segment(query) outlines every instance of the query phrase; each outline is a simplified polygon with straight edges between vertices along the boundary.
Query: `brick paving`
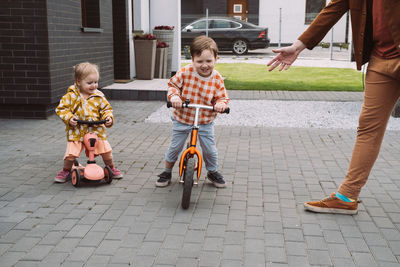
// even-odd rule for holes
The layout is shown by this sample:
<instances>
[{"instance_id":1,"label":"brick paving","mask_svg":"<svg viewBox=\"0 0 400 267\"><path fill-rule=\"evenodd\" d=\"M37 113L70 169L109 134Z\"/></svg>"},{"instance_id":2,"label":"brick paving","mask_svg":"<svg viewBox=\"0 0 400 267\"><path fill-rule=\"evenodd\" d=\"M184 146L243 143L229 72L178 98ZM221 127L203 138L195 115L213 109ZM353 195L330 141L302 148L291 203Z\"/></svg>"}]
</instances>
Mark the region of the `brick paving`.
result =
<instances>
[{"instance_id":1,"label":"brick paving","mask_svg":"<svg viewBox=\"0 0 400 267\"><path fill-rule=\"evenodd\" d=\"M156 175L163 170L163 156L170 142L171 124L146 124L143 119L165 103L154 101L111 101L115 110L116 124L108 132L117 165L125 173L125 177L110 184L88 184L76 189L69 183L56 185L52 180L61 167L66 141L62 122L55 115L46 120L0 120L0 266L230 266L399 266L400 252L400 157L398 131L387 132L378 160L362 193L358 215L352 216L309 213L303 210L303 201L320 199L335 190L345 175L348 166L356 130L241 127L216 126L216 138L219 154L220 169L227 181L227 188L217 190L204 179L204 171L199 185L193 189L192 203L188 210L182 210L180 206L182 188L177 183L177 168L173 172L173 184L166 188L155 188ZM322 91L317 97L323 99Z\"/></svg>"}]
</instances>

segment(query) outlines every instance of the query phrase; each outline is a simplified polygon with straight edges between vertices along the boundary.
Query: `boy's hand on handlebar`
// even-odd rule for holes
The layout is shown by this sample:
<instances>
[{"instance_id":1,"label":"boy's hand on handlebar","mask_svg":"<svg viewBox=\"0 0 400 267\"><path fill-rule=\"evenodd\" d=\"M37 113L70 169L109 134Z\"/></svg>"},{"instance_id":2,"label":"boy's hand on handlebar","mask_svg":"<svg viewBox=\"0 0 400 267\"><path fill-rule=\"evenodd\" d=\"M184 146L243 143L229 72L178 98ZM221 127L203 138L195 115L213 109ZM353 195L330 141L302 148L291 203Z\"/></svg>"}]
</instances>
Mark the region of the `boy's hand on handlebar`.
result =
<instances>
[{"instance_id":1,"label":"boy's hand on handlebar","mask_svg":"<svg viewBox=\"0 0 400 267\"><path fill-rule=\"evenodd\" d=\"M224 112L227 107L227 105L226 104L222 102L219 102L214 105L214 110L221 113L222 112Z\"/></svg>"},{"instance_id":2,"label":"boy's hand on handlebar","mask_svg":"<svg viewBox=\"0 0 400 267\"><path fill-rule=\"evenodd\" d=\"M182 101L180 97L174 97L171 99L172 107L177 108L182 108Z\"/></svg>"},{"instance_id":3,"label":"boy's hand on handlebar","mask_svg":"<svg viewBox=\"0 0 400 267\"><path fill-rule=\"evenodd\" d=\"M109 117L106 117L106 121L105 126L107 127L111 126L113 121L111 117L107 116Z\"/></svg>"},{"instance_id":4,"label":"boy's hand on handlebar","mask_svg":"<svg viewBox=\"0 0 400 267\"><path fill-rule=\"evenodd\" d=\"M74 116L72 116L69 121L69 125L75 127L76 127L78 123L77 122L77 118Z\"/></svg>"}]
</instances>

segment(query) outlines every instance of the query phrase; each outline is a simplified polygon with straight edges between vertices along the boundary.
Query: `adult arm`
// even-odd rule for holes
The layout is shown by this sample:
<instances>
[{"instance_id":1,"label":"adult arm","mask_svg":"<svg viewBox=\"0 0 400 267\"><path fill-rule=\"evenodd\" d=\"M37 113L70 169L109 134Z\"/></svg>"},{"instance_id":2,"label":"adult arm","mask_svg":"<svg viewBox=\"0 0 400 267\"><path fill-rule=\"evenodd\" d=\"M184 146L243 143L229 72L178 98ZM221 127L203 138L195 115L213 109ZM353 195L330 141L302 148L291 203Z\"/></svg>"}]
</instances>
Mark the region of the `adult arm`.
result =
<instances>
[{"instance_id":1,"label":"adult arm","mask_svg":"<svg viewBox=\"0 0 400 267\"><path fill-rule=\"evenodd\" d=\"M271 71L279 66L279 71L289 69L298 56L305 48L312 49L319 43L333 26L349 9L349 0L332 0L318 15L307 29L291 46L279 49L271 50L275 53L280 53L272 59L266 66L270 66L269 71Z\"/></svg>"}]
</instances>

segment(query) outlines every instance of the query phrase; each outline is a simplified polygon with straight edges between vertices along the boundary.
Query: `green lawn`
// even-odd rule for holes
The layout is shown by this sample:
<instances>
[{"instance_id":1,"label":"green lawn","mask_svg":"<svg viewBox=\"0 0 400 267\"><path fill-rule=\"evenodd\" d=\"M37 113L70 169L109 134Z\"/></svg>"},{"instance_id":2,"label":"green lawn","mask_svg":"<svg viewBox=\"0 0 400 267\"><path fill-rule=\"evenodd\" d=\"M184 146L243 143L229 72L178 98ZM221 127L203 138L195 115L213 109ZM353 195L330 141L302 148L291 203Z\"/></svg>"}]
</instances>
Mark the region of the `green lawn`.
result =
<instances>
[{"instance_id":1,"label":"green lawn","mask_svg":"<svg viewBox=\"0 0 400 267\"><path fill-rule=\"evenodd\" d=\"M229 63L216 64L216 68L225 79L225 85L228 90L275 90L298 91L362 91L362 73L352 69L305 67L291 67L289 70L280 72L276 70L269 72L266 65L242 63L229 64Z\"/></svg>"}]
</instances>

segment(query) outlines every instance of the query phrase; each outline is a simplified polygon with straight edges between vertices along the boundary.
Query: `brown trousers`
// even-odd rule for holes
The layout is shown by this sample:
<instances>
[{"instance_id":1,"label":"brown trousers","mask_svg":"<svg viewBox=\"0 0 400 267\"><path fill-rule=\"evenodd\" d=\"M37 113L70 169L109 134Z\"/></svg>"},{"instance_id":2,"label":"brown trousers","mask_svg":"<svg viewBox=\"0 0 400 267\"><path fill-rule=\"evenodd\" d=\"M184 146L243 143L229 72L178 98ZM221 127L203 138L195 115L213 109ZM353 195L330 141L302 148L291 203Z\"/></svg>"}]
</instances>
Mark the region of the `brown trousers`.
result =
<instances>
[{"instance_id":1,"label":"brown trousers","mask_svg":"<svg viewBox=\"0 0 400 267\"><path fill-rule=\"evenodd\" d=\"M388 121L392 111L400 96L400 57L392 59L383 59L376 57L371 57L367 70L365 84L364 99L359 119L359 123L356 139L348 172L345 179L338 189L339 193L353 199L358 199L361 189L367 181L369 174L378 155Z\"/></svg>"}]
</instances>

